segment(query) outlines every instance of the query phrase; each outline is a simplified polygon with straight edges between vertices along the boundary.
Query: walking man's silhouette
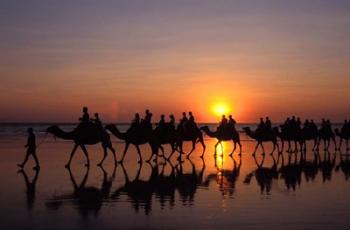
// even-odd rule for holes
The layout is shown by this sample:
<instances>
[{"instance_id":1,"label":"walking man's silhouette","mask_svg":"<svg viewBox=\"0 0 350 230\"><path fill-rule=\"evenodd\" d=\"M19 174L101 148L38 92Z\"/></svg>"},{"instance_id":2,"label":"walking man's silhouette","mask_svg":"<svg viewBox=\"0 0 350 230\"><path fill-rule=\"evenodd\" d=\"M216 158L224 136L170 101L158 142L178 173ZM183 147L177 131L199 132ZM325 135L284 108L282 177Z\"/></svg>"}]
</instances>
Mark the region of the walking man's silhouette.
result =
<instances>
[{"instance_id":1,"label":"walking man's silhouette","mask_svg":"<svg viewBox=\"0 0 350 230\"><path fill-rule=\"evenodd\" d=\"M36 165L33 169L35 170L39 170L40 168L38 159L36 155L36 138L34 133L33 128L28 128L27 133L28 131L28 136L27 143L25 146L27 149L26 155L24 160L22 164L18 164L19 167L22 168L23 168L28 160L29 156L32 155L35 161Z\"/></svg>"}]
</instances>

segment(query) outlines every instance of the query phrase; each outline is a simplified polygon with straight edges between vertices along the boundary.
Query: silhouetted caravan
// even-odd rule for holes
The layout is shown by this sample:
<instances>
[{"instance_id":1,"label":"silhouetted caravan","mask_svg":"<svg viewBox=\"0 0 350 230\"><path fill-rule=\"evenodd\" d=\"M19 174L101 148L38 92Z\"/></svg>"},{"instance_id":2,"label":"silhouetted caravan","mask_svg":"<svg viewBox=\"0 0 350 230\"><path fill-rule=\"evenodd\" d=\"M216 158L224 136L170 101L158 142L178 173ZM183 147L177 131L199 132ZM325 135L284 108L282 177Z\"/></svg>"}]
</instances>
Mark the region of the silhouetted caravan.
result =
<instances>
[{"instance_id":1,"label":"silhouetted caravan","mask_svg":"<svg viewBox=\"0 0 350 230\"><path fill-rule=\"evenodd\" d=\"M65 203L71 203L78 210L81 217L85 219L89 217L90 213L98 215L104 201L109 199L109 195L115 175L116 170L116 166L114 166L113 172L111 177L109 179L107 173L102 166L100 168L103 173L103 180L100 188L92 186L86 186L89 174L89 167L87 167L84 175L82 180L80 184L77 183L70 168L67 168L73 188L73 192L61 195L55 195L51 198L47 199L45 205L50 210L57 210Z\"/></svg>"},{"instance_id":2,"label":"silhouetted caravan","mask_svg":"<svg viewBox=\"0 0 350 230\"><path fill-rule=\"evenodd\" d=\"M231 157L236 149L237 145L237 143L240 149L239 155L242 151L242 146L240 142L240 137L239 133L235 129L227 127L226 129L218 129L218 130L214 132L210 130L208 126L205 126L200 128L202 130L210 137L216 138L218 141L215 145L215 152L216 154L216 149L219 144L223 141L231 141L234 143L234 147L231 153L230 154Z\"/></svg>"},{"instance_id":3,"label":"silhouetted caravan","mask_svg":"<svg viewBox=\"0 0 350 230\"><path fill-rule=\"evenodd\" d=\"M36 191L36 184L38 179L39 173L40 170L35 170L35 172L34 176L32 180L29 180L27 173L26 174L25 170L22 169L18 171L18 173L23 175L24 180L26 187L26 194L27 208L30 212L33 208L35 203Z\"/></svg>"},{"instance_id":4,"label":"silhouetted caravan","mask_svg":"<svg viewBox=\"0 0 350 230\"><path fill-rule=\"evenodd\" d=\"M244 127L243 129L249 137L257 141L257 144L253 153L253 157L254 156L256 152L258 147L261 146L263 151L263 154L265 154L265 150L263 144L263 142L272 142L273 146L273 151L272 149L271 155L275 150L277 146L277 150L278 150L277 135L271 128L271 130L261 131L259 132L258 130L254 132L249 128L251 127Z\"/></svg>"}]
</instances>

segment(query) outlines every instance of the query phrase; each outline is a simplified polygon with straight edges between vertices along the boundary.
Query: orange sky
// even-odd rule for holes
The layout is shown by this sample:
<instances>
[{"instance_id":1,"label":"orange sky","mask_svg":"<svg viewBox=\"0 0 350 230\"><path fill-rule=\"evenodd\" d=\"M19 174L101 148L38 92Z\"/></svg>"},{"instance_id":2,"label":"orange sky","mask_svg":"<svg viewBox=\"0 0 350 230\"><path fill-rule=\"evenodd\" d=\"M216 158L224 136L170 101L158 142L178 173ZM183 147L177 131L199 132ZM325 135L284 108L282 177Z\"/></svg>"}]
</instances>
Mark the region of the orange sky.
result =
<instances>
[{"instance_id":1,"label":"orange sky","mask_svg":"<svg viewBox=\"0 0 350 230\"><path fill-rule=\"evenodd\" d=\"M317 1L312 4L301 1L278 3L271 0L253 4L243 1L202 1L199 6L197 0L183 1L153 1L132 3L125 1L91 3L83 5L64 1L53 4L35 0L30 4L19 4L9 1L0 4L4 12L0 17L0 49L0 109L0 122L25 121L77 121L83 105L88 105L92 113L98 110L105 121L129 121L135 112L142 112L147 108L154 112L156 121L161 113L174 113L178 119L182 111L193 111L198 121L215 121L219 118L211 111L214 103L227 103L232 113L240 123L257 121L259 117L269 115L274 121L281 121L288 115L319 119L324 117L339 121L350 117L350 107L348 102L350 81L349 4L344 1Z\"/></svg>"}]
</instances>

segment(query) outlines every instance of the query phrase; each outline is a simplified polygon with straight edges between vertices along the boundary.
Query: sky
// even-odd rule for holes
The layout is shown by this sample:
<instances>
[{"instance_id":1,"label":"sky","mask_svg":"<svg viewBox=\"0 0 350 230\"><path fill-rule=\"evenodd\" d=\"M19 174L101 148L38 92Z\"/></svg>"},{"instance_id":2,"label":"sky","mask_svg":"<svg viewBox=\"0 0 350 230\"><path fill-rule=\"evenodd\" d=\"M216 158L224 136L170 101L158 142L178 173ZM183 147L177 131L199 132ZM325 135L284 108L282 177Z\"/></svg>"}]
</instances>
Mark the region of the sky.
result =
<instances>
[{"instance_id":1,"label":"sky","mask_svg":"<svg viewBox=\"0 0 350 230\"><path fill-rule=\"evenodd\" d=\"M219 104L225 105L228 113L233 115L239 122L255 122L262 116L270 116L273 121L282 121L287 116L292 115L319 120L324 117L337 121L350 118L350 41L350 1L346 0L277 0L107 0L61 1L51 0L0 0L0 122L75 122L81 114L82 106L89 106L90 113L99 112L104 121L129 122L135 112L143 113L145 109L150 109L157 119L161 113L167 114L174 113L178 120L182 111L192 111L199 122L217 121L220 115L212 111Z\"/></svg>"}]
</instances>

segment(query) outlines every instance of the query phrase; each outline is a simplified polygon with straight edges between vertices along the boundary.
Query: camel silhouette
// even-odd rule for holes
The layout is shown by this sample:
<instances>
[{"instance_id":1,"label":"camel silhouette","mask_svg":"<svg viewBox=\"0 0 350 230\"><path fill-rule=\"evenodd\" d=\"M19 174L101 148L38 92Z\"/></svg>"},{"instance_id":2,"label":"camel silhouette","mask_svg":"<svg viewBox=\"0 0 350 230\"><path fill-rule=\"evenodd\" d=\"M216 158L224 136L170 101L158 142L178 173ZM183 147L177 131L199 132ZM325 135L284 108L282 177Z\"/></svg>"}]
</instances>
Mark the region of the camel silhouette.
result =
<instances>
[{"instance_id":1,"label":"camel silhouette","mask_svg":"<svg viewBox=\"0 0 350 230\"><path fill-rule=\"evenodd\" d=\"M222 141L231 141L234 143L234 147L231 153L230 154L231 157L236 149L238 143L240 150L239 154L241 155L242 150L242 146L240 142L240 136L238 132L234 129L228 131L230 132L225 132L225 130L221 130L221 131L218 130L214 132L210 130L208 126L206 126L199 128L210 137L215 138L219 141L215 144L215 152L216 154L216 149L219 144L221 144Z\"/></svg>"},{"instance_id":2,"label":"camel silhouette","mask_svg":"<svg viewBox=\"0 0 350 230\"><path fill-rule=\"evenodd\" d=\"M65 166L69 168L73 157L78 147L80 147L85 155L87 160L86 166L90 166L90 162L87 150L85 145L93 145L101 142L104 153L102 160L97 165L101 166L107 156L107 149L111 150L113 154L115 165L116 163L116 157L115 150L112 145L109 134L105 130L101 130L101 128L94 124L90 123L86 124L81 124L75 129L73 131L67 132L63 130L56 125L48 127L46 131L48 133L52 133L56 137L66 140L71 140L75 143L68 162Z\"/></svg>"},{"instance_id":3,"label":"camel silhouette","mask_svg":"<svg viewBox=\"0 0 350 230\"><path fill-rule=\"evenodd\" d=\"M137 129L138 130L133 130L130 128L125 132L124 133L119 130L115 125L111 124L105 126L106 130L108 130L117 137L117 138L125 141L125 147L123 153L123 155L119 163L123 162L130 144L133 144L136 148L139 158L138 164L142 162L142 157L139 145L145 144L149 144L152 150L152 154L150 159L151 159L153 155L158 155L158 150L160 147L160 145L156 139L154 135L154 131L153 131L151 126L143 126Z\"/></svg>"},{"instance_id":4,"label":"camel silhouette","mask_svg":"<svg viewBox=\"0 0 350 230\"><path fill-rule=\"evenodd\" d=\"M176 145L176 149L177 147L180 154L179 155L178 160L181 161L181 154L185 154L183 150L183 143L187 141L191 141L192 143L192 148L188 154L187 153L187 158L189 158L192 153L193 153L195 149L196 143L200 142L203 148L203 151L201 156L199 157L203 158L205 152L206 146L204 142L203 135L199 128L196 126L192 126L194 127L187 127L186 129L179 127L176 130L173 137ZM170 159L174 152L172 152L168 158L168 160Z\"/></svg>"},{"instance_id":5,"label":"camel silhouette","mask_svg":"<svg viewBox=\"0 0 350 230\"><path fill-rule=\"evenodd\" d=\"M244 127L243 129L248 136L258 142L252 155L254 156L258 148L260 145L263 151L263 155L265 154L265 150L263 144L263 142L272 142L273 144L273 149L271 153L269 154L272 154L275 150L277 146L278 153L279 152L278 148L277 137L276 133L274 131L256 132L257 131L253 132L250 128L251 127Z\"/></svg>"}]
</instances>

